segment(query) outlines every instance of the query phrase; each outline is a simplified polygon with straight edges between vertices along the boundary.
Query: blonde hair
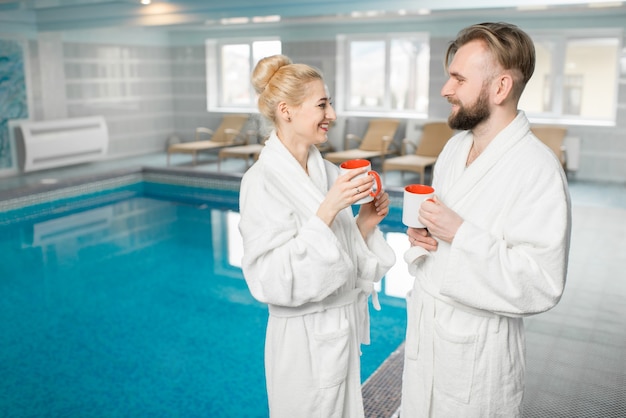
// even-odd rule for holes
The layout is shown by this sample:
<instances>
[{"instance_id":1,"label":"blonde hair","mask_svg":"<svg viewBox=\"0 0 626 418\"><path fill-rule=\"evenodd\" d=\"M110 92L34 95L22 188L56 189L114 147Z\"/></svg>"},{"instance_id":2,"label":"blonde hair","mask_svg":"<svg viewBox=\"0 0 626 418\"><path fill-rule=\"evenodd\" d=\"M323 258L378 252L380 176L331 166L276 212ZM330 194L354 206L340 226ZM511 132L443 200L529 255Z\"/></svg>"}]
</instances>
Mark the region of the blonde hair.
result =
<instances>
[{"instance_id":1,"label":"blonde hair","mask_svg":"<svg viewBox=\"0 0 626 418\"><path fill-rule=\"evenodd\" d=\"M482 40L495 59L503 69L512 71L514 75L514 86L513 93L515 97L519 99L527 83L533 74L535 66L535 50L533 41L526 33L516 26L508 23L494 23L488 22L470 26L460 31L456 39L450 44L446 53L444 64L446 71L452 58L460 47L474 40Z\"/></svg>"},{"instance_id":2,"label":"blonde hair","mask_svg":"<svg viewBox=\"0 0 626 418\"><path fill-rule=\"evenodd\" d=\"M258 96L258 108L261 114L271 121L276 125L276 111L279 103L283 102L296 107L302 104L306 96L306 89L309 82L316 80L323 80L321 72L313 67L303 64L294 64L286 55L273 55L260 60L252 72L251 82Z\"/></svg>"}]
</instances>

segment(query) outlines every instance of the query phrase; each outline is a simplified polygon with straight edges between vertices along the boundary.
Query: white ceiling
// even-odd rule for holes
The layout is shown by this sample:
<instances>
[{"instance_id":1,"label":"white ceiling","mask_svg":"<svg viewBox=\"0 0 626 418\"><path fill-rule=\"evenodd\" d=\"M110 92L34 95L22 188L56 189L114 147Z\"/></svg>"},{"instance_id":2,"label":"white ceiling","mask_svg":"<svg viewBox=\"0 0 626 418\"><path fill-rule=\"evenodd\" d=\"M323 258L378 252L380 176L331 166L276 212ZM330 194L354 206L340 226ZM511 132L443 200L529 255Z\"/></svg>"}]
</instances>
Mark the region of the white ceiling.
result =
<instances>
[{"instance_id":1,"label":"white ceiling","mask_svg":"<svg viewBox=\"0 0 626 418\"><path fill-rule=\"evenodd\" d=\"M216 26L224 25L224 18L247 18L250 23L254 17L280 16L280 22L289 23L324 21L340 21L360 19L373 21L394 19L425 13L450 15L455 14L461 15L474 12L484 12L488 9L508 9L513 13L519 13L516 7L531 8L539 7L571 13L589 13L593 10L588 7L606 4L606 0L409 0L219 0L152 0L152 4L142 5L139 0L0 0L0 15L9 16L36 25L38 30L47 31L121 26L182 28ZM613 7L616 3L622 11L626 6L625 2L612 2Z\"/></svg>"}]
</instances>

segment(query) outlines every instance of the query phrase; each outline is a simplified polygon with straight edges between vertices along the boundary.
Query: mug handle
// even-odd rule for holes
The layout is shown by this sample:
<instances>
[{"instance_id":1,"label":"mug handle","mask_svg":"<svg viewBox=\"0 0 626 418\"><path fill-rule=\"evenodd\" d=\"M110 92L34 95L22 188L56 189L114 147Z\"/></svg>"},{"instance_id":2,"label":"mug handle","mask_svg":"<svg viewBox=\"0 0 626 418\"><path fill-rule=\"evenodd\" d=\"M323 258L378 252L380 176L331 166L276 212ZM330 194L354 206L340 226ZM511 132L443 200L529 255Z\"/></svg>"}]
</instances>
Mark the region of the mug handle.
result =
<instances>
[{"instance_id":1,"label":"mug handle","mask_svg":"<svg viewBox=\"0 0 626 418\"><path fill-rule=\"evenodd\" d=\"M367 174L373 176L375 180L376 184L376 190L369 193L371 197L376 197L382 190L382 183L379 175L376 171L372 170L367 173Z\"/></svg>"}]
</instances>

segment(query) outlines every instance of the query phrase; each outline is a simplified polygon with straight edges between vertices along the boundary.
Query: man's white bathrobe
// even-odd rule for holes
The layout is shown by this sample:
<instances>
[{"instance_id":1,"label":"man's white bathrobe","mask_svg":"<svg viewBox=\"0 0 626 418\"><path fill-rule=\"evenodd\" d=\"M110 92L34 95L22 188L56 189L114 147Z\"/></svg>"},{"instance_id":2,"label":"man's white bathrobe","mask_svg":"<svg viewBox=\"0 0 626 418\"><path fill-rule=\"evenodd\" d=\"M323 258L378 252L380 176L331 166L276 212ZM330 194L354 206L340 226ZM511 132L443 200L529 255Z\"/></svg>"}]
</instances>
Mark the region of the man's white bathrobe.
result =
<instances>
[{"instance_id":1,"label":"man's white bathrobe","mask_svg":"<svg viewBox=\"0 0 626 418\"><path fill-rule=\"evenodd\" d=\"M360 343L369 343L368 297L371 293L376 304L374 286L395 262L395 254L377 228L365 242L358 229L350 207L340 212L330 228L315 214L339 173L338 167L323 159L316 147L310 148L307 174L280 141L272 132L257 162L243 176L240 197L240 231L244 241L243 272L251 293L256 299L269 305L265 352L266 381L271 417L297 418L364 417L360 378Z\"/></svg>"},{"instance_id":2,"label":"man's white bathrobe","mask_svg":"<svg viewBox=\"0 0 626 418\"><path fill-rule=\"evenodd\" d=\"M410 248L404 256L416 281L407 301L408 317L402 401L402 418L449 417L521 417L525 362L525 341L522 317L547 311L558 303L564 288L568 257L571 222L570 204L566 178L557 157L529 131L529 123L523 112L518 112L516 119L496 137L470 166L466 168L466 161L472 142L472 132L461 132L449 140L436 163L433 184L438 198L465 219L451 244L440 241L437 250L422 258L417 258L419 247Z\"/></svg>"}]
</instances>

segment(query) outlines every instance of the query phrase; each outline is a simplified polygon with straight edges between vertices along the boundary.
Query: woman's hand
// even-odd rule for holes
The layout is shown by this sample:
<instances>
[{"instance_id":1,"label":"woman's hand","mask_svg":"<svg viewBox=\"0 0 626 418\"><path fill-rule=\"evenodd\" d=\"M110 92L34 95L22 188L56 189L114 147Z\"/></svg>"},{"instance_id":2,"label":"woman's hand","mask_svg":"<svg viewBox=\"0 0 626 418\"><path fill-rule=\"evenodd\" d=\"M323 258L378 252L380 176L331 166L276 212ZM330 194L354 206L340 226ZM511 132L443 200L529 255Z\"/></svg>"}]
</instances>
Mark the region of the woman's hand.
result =
<instances>
[{"instance_id":1,"label":"woman's hand","mask_svg":"<svg viewBox=\"0 0 626 418\"><path fill-rule=\"evenodd\" d=\"M364 176L360 178L354 178L357 176L367 172L367 167L364 168L352 170L339 176L328 192L324 200L321 204L316 214L323 221L330 226L339 212L344 209L352 205L359 200L368 196L373 186L374 180L371 176Z\"/></svg>"},{"instance_id":2,"label":"woman's hand","mask_svg":"<svg viewBox=\"0 0 626 418\"><path fill-rule=\"evenodd\" d=\"M357 225L363 237L366 238L386 216L389 211L390 200L387 192L382 192L376 196L373 201L361 205L357 221Z\"/></svg>"},{"instance_id":3,"label":"woman's hand","mask_svg":"<svg viewBox=\"0 0 626 418\"><path fill-rule=\"evenodd\" d=\"M431 236L426 228L414 228L410 227L407 229L407 233L411 246L419 246L429 251L435 251L438 245L438 241Z\"/></svg>"}]
</instances>

